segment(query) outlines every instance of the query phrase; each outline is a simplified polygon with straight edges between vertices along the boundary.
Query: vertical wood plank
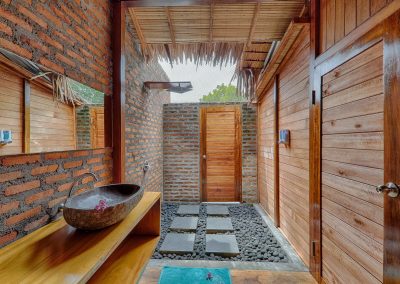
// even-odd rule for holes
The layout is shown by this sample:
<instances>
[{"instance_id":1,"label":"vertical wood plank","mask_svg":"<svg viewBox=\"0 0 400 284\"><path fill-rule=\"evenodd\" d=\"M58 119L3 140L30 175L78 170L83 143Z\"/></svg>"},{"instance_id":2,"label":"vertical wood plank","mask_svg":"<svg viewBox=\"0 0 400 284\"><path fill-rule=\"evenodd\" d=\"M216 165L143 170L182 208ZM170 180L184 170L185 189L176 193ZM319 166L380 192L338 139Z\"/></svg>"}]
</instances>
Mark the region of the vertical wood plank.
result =
<instances>
[{"instance_id":1,"label":"vertical wood plank","mask_svg":"<svg viewBox=\"0 0 400 284\"><path fill-rule=\"evenodd\" d=\"M112 100L113 110L113 159L114 183L123 183L125 180L125 83L126 71L125 48L125 31L126 25L125 20L126 8L124 2L115 1L113 4L113 35L114 35L112 44L113 66L113 96Z\"/></svg>"},{"instance_id":2,"label":"vertical wood plank","mask_svg":"<svg viewBox=\"0 0 400 284\"><path fill-rule=\"evenodd\" d=\"M345 35L349 34L350 32L356 28L357 24L357 7L356 9L357 0L347 0L343 3L345 4L344 10L345 8Z\"/></svg>"},{"instance_id":3,"label":"vertical wood plank","mask_svg":"<svg viewBox=\"0 0 400 284\"><path fill-rule=\"evenodd\" d=\"M335 5L335 42L337 42L344 37L345 31L344 25L345 27L344 9L345 1L343 0L336 0Z\"/></svg>"},{"instance_id":4,"label":"vertical wood plank","mask_svg":"<svg viewBox=\"0 0 400 284\"><path fill-rule=\"evenodd\" d=\"M328 49L335 44L335 15L336 11L335 4L335 0L327 0L327 12L326 31L326 48Z\"/></svg>"},{"instance_id":5,"label":"vertical wood plank","mask_svg":"<svg viewBox=\"0 0 400 284\"><path fill-rule=\"evenodd\" d=\"M370 12L371 16L378 12L381 9L386 5L387 1L385 0L370 0Z\"/></svg>"},{"instance_id":6,"label":"vertical wood plank","mask_svg":"<svg viewBox=\"0 0 400 284\"><path fill-rule=\"evenodd\" d=\"M113 138L112 140L113 134L113 128L112 111L113 113L112 99L113 97L109 95L105 95L104 98L104 139L105 147L112 147L113 145Z\"/></svg>"},{"instance_id":7,"label":"vertical wood plank","mask_svg":"<svg viewBox=\"0 0 400 284\"><path fill-rule=\"evenodd\" d=\"M393 182L400 185L400 118L400 12L398 11L386 20L384 24L385 29L384 38L384 93L385 97L384 106L384 169L384 182ZM385 194L384 201L384 283L400 283L400 205L400 197L392 198Z\"/></svg>"},{"instance_id":8,"label":"vertical wood plank","mask_svg":"<svg viewBox=\"0 0 400 284\"><path fill-rule=\"evenodd\" d=\"M357 27L370 17L370 0L357 0Z\"/></svg>"},{"instance_id":9,"label":"vertical wood plank","mask_svg":"<svg viewBox=\"0 0 400 284\"><path fill-rule=\"evenodd\" d=\"M320 45L321 52L323 52L327 49L326 44L326 36L327 30L326 26L327 16L327 8L326 3L327 5L327 0L321 0L320 3L320 42L319 47Z\"/></svg>"},{"instance_id":10,"label":"vertical wood plank","mask_svg":"<svg viewBox=\"0 0 400 284\"><path fill-rule=\"evenodd\" d=\"M235 184L236 200L240 201L241 203L242 199L242 130L241 115L241 111L240 106L235 106L235 127L236 133L235 138L236 136L235 147Z\"/></svg>"},{"instance_id":11,"label":"vertical wood plank","mask_svg":"<svg viewBox=\"0 0 400 284\"><path fill-rule=\"evenodd\" d=\"M25 79L24 79L23 83L24 85L24 89L23 87L24 93L24 105L23 103L24 112L23 110L24 124L23 134L24 140L23 153L30 153L30 116L31 96L31 86L29 80Z\"/></svg>"},{"instance_id":12,"label":"vertical wood plank","mask_svg":"<svg viewBox=\"0 0 400 284\"><path fill-rule=\"evenodd\" d=\"M280 196L279 183L280 179L279 172L279 146L278 142L279 132L279 74L276 74L274 81L274 89L273 93L274 99L274 153L274 209L274 222L276 227L280 227Z\"/></svg>"},{"instance_id":13,"label":"vertical wood plank","mask_svg":"<svg viewBox=\"0 0 400 284\"><path fill-rule=\"evenodd\" d=\"M201 201L207 201L206 199L207 193L206 195L207 172L206 159L204 158L206 154L206 116L207 114L206 107L202 107L200 110L200 178L201 176L200 185L201 190L200 195Z\"/></svg>"}]
</instances>

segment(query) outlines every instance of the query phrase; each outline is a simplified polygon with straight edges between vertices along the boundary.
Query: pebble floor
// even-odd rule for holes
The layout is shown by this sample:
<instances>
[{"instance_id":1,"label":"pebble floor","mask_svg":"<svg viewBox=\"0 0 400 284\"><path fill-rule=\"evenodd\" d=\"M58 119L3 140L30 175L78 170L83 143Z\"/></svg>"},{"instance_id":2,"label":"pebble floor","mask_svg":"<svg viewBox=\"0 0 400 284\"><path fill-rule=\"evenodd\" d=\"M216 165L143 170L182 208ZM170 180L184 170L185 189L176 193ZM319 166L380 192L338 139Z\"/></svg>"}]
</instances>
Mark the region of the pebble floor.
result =
<instances>
[{"instance_id":1,"label":"pebble floor","mask_svg":"<svg viewBox=\"0 0 400 284\"><path fill-rule=\"evenodd\" d=\"M241 204L228 206L231 220L234 228L234 232L228 232L225 234L235 234L239 246L240 254L234 257L223 257L205 253L206 217L206 205L200 205L199 220L195 238L194 251L191 253L182 255L168 254L163 254L159 253L159 249L166 235L169 231L169 227L174 217L178 216L176 213L180 204L174 203L163 203L162 208L161 239L153 255L153 259L193 260L210 260L233 261L270 262L288 263L288 259L285 253L275 238L271 233L267 225L262 220L260 216L252 205L248 204ZM188 215L178 215L181 216L190 216Z\"/></svg>"}]
</instances>

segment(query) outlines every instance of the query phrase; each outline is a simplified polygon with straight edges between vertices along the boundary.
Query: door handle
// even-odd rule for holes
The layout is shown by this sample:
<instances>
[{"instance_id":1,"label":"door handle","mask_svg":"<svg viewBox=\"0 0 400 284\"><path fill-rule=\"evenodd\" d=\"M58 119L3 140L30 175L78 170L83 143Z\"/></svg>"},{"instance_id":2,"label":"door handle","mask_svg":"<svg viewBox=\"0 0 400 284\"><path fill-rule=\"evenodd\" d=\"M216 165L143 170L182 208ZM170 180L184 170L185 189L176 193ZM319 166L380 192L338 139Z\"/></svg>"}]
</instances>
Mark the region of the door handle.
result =
<instances>
[{"instance_id":1,"label":"door handle","mask_svg":"<svg viewBox=\"0 0 400 284\"><path fill-rule=\"evenodd\" d=\"M203 159L206 160L206 155L203 155Z\"/></svg>"},{"instance_id":2,"label":"door handle","mask_svg":"<svg viewBox=\"0 0 400 284\"><path fill-rule=\"evenodd\" d=\"M382 193L387 192L389 197L395 198L396 197L399 195L400 189L398 185L392 182L390 182L385 185L380 185L376 187L376 191L379 193Z\"/></svg>"}]
</instances>

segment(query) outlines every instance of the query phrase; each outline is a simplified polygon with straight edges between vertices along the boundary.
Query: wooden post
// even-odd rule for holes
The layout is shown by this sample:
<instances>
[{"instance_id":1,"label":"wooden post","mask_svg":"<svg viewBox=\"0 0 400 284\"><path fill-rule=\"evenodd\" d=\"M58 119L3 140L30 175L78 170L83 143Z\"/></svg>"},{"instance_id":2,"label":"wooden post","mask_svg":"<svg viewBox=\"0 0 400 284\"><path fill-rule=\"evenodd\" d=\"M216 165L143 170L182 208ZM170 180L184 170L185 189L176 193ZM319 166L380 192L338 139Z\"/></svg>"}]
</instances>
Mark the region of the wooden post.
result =
<instances>
[{"instance_id":1,"label":"wooden post","mask_svg":"<svg viewBox=\"0 0 400 284\"><path fill-rule=\"evenodd\" d=\"M112 105L113 113L112 117L113 133L112 137L113 145L113 177L115 183L123 183L125 180L125 78L126 74L125 45L126 17L125 19L126 11L126 7L124 3L120 1L113 1L113 37L112 41L113 69L113 90ZM110 103L106 101L107 107Z\"/></svg>"},{"instance_id":2,"label":"wooden post","mask_svg":"<svg viewBox=\"0 0 400 284\"><path fill-rule=\"evenodd\" d=\"M274 87L273 91L274 101L274 222L276 227L280 227L280 192L279 188L280 184L279 179L279 145L278 141L279 137L279 74L276 74L274 80Z\"/></svg>"},{"instance_id":3,"label":"wooden post","mask_svg":"<svg viewBox=\"0 0 400 284\"><path fill-rule=\"evenodd\" d=\"M31 88L30 81L26 79L25 78L23 82L24 84L24 90L23 97L24 95L24 100L23 109L24 107L23 114L24 118L23 123L24 126L23 131L24 142L23 147L23 153L30 153L30 104L31 98L30 100L31 94Z\"/></svg>"}]
</instances>

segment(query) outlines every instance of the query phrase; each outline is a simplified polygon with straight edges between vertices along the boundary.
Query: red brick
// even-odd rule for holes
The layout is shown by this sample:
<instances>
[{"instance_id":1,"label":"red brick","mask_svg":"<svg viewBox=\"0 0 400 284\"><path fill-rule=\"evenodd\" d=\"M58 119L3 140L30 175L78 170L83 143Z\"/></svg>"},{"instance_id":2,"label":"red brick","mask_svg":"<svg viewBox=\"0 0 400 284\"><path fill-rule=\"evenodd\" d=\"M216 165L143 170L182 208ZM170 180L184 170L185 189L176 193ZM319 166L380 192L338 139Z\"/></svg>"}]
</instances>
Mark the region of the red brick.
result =
<instances>
[{"instance_id":1,"label":"red brick","mask_svg":"<svg viewBox=\"0 0 400 284\"><path fill-rule=\"evenodd\" d=\"M39 193L34 194L27 197L26 196L25 202L26 204L30 204L36 201L43 199L52 195L53 195L54 191L53 189L49 189L49 190L39 192Z\"/></svg>"},{"instance_id":2,"label":"red brick","mask_svg":"<svg viewBox=\"0 0 400 284\"><path fill-rule=\"evenodd\" d=\"M58 169L58 165L56 164L52 164L54 165L48 165L40 167L34 168L32 169L31 174L35 176L35 175L39 175L47 173L54 172Z\"/></svg>"},{"instance_id":3,"label":"red brick","mask_svg":"<svg viewBox=\"0 0 400 284\"><path fill-rule=\"evenodd\" d=\"M46 19L54 24L59 27L63 26L62 25L62 22L48 10L42 5L37 5L36 8L37 12L41 13Z\"/></svg>"},{"instance_id":4,"label":"red brick","mask_svg":"<svg viewBox=\"0 0 400 284\"><path fill-rule=\"evenodd\" d=\"M93 155L102 154L106 153L108 150L104 148L103 149L99 149L93 150Z\"/></svg>"},{"instance_id":5,"label":"red brick","mask_svg":"<svg viewBox=\"0 0 400 284\"><path fill-rule=\"evenodd\" d=\"M0 182L5 182L9 181L14 180L21 177L22 175L22 171L16 171L12 172L0 174Z\"/></svg>"},{"instance_id":6,"label":"red brick","mask_svg":"<svg viewBox=\"0 0 400 284\"><path fill-rule=\"evenodd\" d=\"M68 182L70 183L63 184L59 186L57 190L60 192L68 190L70 190L73 182Z\"/></svg>"},{"instance_id":7,"label":"red brick","mask_svg":"<svg viewBox=\"0 0 400 284\"><path fill-rule=\"evenodd\" d=\"M49 160L62 159L68 158L69 154L68 152L55 152L53 153L46 153L45 156L45 160Z\"/></svg>"},{"instance_id":8,"label":"red brick","mask_svg":"<svg viewBox=\"0 0 400 284\"><path fill-rule=\"evenodd\" d=\"M51 208L55 206L56 205L60 204L66 200L67 198L68 197L65 196L61 197L51 200L48 202L48 206Z\"/></svg>"},{"instance_id":9,"label":"red brick","mask_svg":"<svg viewBox=\"0 0 400 284\"><path fill-rule=\"evenodd\" d=\"M85 150L81 151L76 151L72 153L72 157L78 157L87 156L89 155L89 151Z\"/></svg>"},{"instance_id":10,"label":"red brick","mask_svg":"<svg viewBox=\"0 0 400 284\"><path fill-rule=\"evenodd\" d=\"M48 24L39 17L30 11L26 8L21 5L18 5L18 10L23 14L38 24L42 27L46 29Z\"/></svg>"},{"instance_id":11,"label":"red brick","mask_svg":"<svg viewBox=\"0 0 400 284\"><path fill-rule=\"evenodd\" d=\"M63 50L63 45L46 34L42 32L39 32L38 34L39 38L46 42L48 44L57 48L61 50Z\"/></svg>"},{"instance_id":12,"label":"red brick","mask_svg":"<svg viewBox=\"0 0 400 284\"><path fill-rule=\"evenodd\" d=\"M7 157L2 160L2 165L5 166L10 166L24 164L28 164L38 162L40 159L40 155L20 155L16 156L13 156Z\"/></svg>"},{"instance_id":13,"label":"red brick","mask_svg":"<svg viewBox=\"0 0 400 284\"><path fill-rule=\"evenodd\" d=\"M77 170L73 172L73 177L77 177L83 175L85 173L89 172L89 170L87 169L79 169L81 170Z\"/></svg>"},{"instance_id":14,"label":"red brick","mask_svg":"<svg viewBox=\"0 0 400 284\"><path fill-rule=\"evenodd\" d=\"M93 171L98 172L96 171L100 171L104 169L105 169L105 165L103 164L101 165L100 165L93 167Z\"/></svg>"},{"instance_id":15,"label":"red brick","mask_svg":"<svg viewBox=\"0 0 400 284\"><path fill-rule=\"evenodd\" d=\"M12 232L7 234L0 237L0 246L5 245L5 244L10 242L16 238L17 236L17 232L15 231Z\"/></svg>"},{"instance_id":16,"label":"red brick","mask_svg":"<svg viewBox=\"0 0 400 284\"><path fill-rule=\"evenodd\" d=\"M14 225L24 220L34 216L40 213L41 211L41 206L37 206L39 207L36 207L21 213L17 215L15 215L7 219L6 218L5 224L8 226Z\"/></svg>"},{"instance_id":17,"label":"red brick","mask_svg":"<svg viewBox=\"0 0 400 284\"><path fill-rule=\"evenodd\" d=\"M82 63L84 64L86 62L84 58L76 53L72 51L69 48L67 51L68 56L72 57L72 58L76 59Z\"/></svg>"},{"instance_id":18,"label":"red brick","mask_svg":"<svg viewBox=\"0 0 400 284\"><path fill-rule=\"evenodd\" d=\"M0 207L0 214L2 214L6 213L10 211L18 208L20 203L19 201L13 201L5 204L1 204Z\"/></svg>"},{"instance_id":19,"label":"red brick","mask_svg":"<svg viewBox=\"0 0 400 284\"><path fill-rule=\"evenodd\" d=\"M16 25L21 27L25 29L30 32L32 32L32 27L27 23L26 22L15 15L6 10L4 10L1 6L0 8L0 16L1 16L16 24Z\"/></svg>"},{"instance_id":20,"label":"red brick","mask_svg":"<svg viewBox=\"0 0 400 284\"><path fill-rule=\"evenodd\" d=\"M32 39L28 39L27 44L29 45L34 49L39 49L45 53L46 54L50 53L49 52L49 48L42 43L39 43Z\"/></svg>"},{"instance_id":21,"label":"red brick","mask_svg":"<svg viewBox=\"0 0 400 284\"><path fill-rule=\"evenodd\" d=\"M61 54L56 54L56 59L57 59L62 62L63 62L68 65L72 67L76 67L76 63L70 59Z\"/></svg>"},{"instance_id":22,"label":"red brick","mask_svg":"<svg viewBox=\"0 0 400 284\"><path fill-rule=\"evenodd\" d=\"M12 29L4 23L0 22L0 31L9 35L12 35Z\"/></svg>"},{"instance_id":23,"label":"red brick","mask_svg":"<svg viewBox=\"0 0 400 284\"><path fill-rule=\"evenodd\" d=\"M42 226L48 222L49 217L50 216L46 215L41 218L32 222L29 223L24 227L24 231L30 231L34 229Z\"/></svg>"},{"instance_id":24,"label":"red brick","mask_svg":"<svg viewBox=\"0 0 400 284\"><path fill-rule=\"evenodd\" d=\"M67 179L70 176L69 173L63 173L61 174L54 175L47 177L46 176L46 180L45 178L47 184L51 184L59 181Z\"/></svg>"},{"instance_id":25,"label":"red brick","mask_svg":"<svg viewBox=\"0 0 400 284\"><path fill-rule=\"evenodd\" d=\"M14 185L10 186L5 189L5 195L7 196L17 194L26 191L36 188L37 188L40 186L40 182L39 180L35 180L33 181L32 181L16 185Z\"/></svg>"},{"instance_id":26,"label":"red brick","mask_svg":"<svg viewBox=\"0 0 400 284\"><path fill-rule=\"evenodd\" d=\"M63 74L65 70L63 67L51 61L44 57L40 58L39 62L43 65L55 71Z\"/></svg>"},{"instance_id":27,"label":"red brick","mask_svg":"<svg viewBox=\"0 0 400 284\"><path fill-rule=\"evenodd\" d=\"M94 179L92 176L88 176L82 179L82 184L86 184L95 180Z\"/></svg>"},{"instance_id":28,"label":"red brick","mask_svg":"<svg viewBox=\"0 0 400 284\"><path fill-rule=\"evenodd\" d=\"M64 169L67 169L74 168L82 166L83 163L82 160L77 160L79 161L75 161L65 162L64 165Z\"/></svg>"},{"instance_id":29,"label":"red brick","mask_svg":"<svg viewBox=\"0 0 400 284\"><path fill-rule=\"evenodd\" d=\"M87 160L88 165L89 164L92 164L101 162L101 158L97 157L96 158L92 158Z\"/></svg>"}]
</instances>

